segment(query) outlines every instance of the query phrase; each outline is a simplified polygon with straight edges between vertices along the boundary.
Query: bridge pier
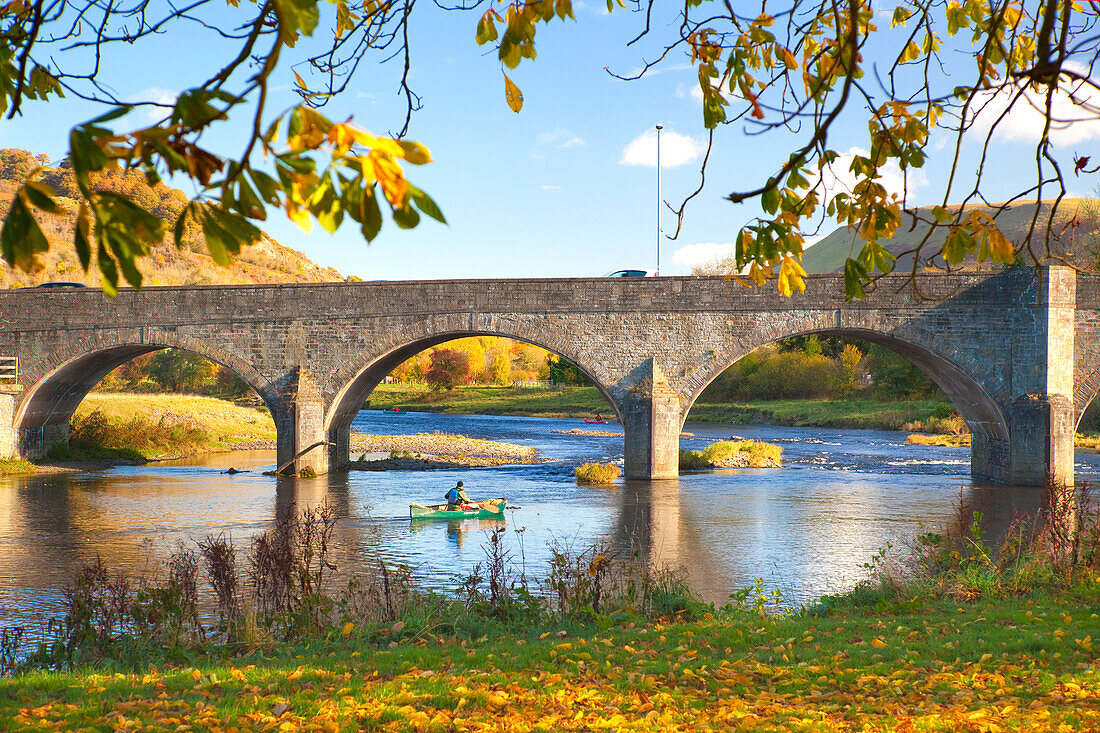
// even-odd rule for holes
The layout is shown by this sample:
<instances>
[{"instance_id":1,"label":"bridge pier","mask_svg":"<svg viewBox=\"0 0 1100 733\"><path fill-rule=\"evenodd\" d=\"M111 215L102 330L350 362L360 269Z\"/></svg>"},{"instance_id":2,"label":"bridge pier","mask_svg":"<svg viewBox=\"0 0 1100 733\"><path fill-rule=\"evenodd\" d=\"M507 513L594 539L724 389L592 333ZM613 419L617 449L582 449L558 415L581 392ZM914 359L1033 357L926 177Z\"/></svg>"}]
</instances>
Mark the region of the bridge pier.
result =
<instances>
[{"instance_id":1,"label":"bridge pier","mask_svg":"<svg viewBox=\"0 0 1100 733\"><path fill-rule=\"evenodd\" d=\"M625 473L626 479L664 479L677 478L679 473L679 436L682 422L680 398L653 359L648 359L644 364L632 371L616 391L620 394L616 401L624 431L624 453Z\"/></svg>"},{"instance_id":2,"label":"bridge pier","mask_svg":"<svg viewBox=\"0 0 1100 733\"><path fill-rule=\"evenodd\" d=\"M1043 486L1050 483L1060 486L1072 486L1074 482L1074 437L1076 420L1072 399L1060 394L1028 394L1017 398L1012 404L1007 417L1010 431L1010 455L1006 483L1019 486Z\"/></svg>"},{"instance_id":3,"label":"bridge pier","mask_svg":"<svg viewBox=\"0 0 1100 733\"><path fill-rule=\"evenodd\" d=\"M329 465L329 448L324 427L324 401L312 376L303 367L298 367L290 378L289 388L280 398L274 416L277 432L277 466L289 465L283 470L287 473L297 473L308 467L318 474L327 473Z\"/></svg>"}]
</instances>

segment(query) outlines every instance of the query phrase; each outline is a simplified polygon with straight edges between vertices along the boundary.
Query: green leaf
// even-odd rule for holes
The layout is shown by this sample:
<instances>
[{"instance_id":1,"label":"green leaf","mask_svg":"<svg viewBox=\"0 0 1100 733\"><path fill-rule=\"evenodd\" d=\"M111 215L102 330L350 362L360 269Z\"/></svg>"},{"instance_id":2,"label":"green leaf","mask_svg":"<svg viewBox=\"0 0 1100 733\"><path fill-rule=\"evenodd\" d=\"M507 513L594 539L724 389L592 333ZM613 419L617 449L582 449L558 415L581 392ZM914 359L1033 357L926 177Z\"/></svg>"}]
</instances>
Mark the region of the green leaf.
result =
<instances>
[{"instance_id":1,"label":"green leaf","mask_svg":"<svg viewBox=\"0 0 1100 733\"><path fill-rule=\"evenodd\" d=\"M64 210L55 199L56 191L45 182L29 180L24 183L21 193L28 204L42 211L52 214L63 214Z\"/></svg>"},{"instance_id":2,"label":"green leaf","mask_svg":"<svg viewBox=\"0 0 1100 733\"><path fill-rule=\"evenodd\" d=\"M97 249L97 262L100 273L101 286L107 296L112 298L117 295L118 273L116 264L105 247L101 243Z\"/></svg>"},{"instance_id":3,"label":"green leaf","mask_svg":"<svg viewBox=\"0 0 1100 733\"><path fill-rule=\"evenodd\" d=\"M763 192L761 199L762 208L769 214L775 214L778 209L780 201L780 193L778 189L778 185L772 182L772 186Z\"/></svg>"},{"instance_id":4,"label":"green leaf","mask_svg":"<svg viewBox=\"0 0 1100 733\"><path fill-rule=\"evenodd\" d=\"M411 184L408 186L411 198L421 212L442 223L447 224L446 220L443 214L433 199L424 192Z\"/></svg>"},{"instance_id":5,"label":"green leaf","mask_svg":"<svg viewBox=\"0 0 1100 733\"><path fill-rule=\"evenodd\" d=\"M249 174L261 198L268 203L274 205L278 205L280 201L278 195L281 190L278 183L264 172L252 169L249 169Z\"/></svg>"},{"instance_id":6,"label":"green leaf","mask_svg":"<svg viewBox=\"0 0 1100 733\"><path fill-rule=\"evenodd\" d=\"M256 193L248 183L244 176L237 177L237 196L238 210L243 216L262 221L266 219L266 208Z\"/></svg>"},{"instance_id":7,"label":"green leaf","mask_svg":"<svg viewBox=\"0 0 1100 733\"><path fill-rule=\"evenodd\" d=\"M238 214L212 206L202 206L200 220L207 246L212 257L219 265L228 266L230 262L230 255L239 253L241 246L255 244L262 236L262 232L248 220Z\"/></svg>"},{"instance_id":8,"label":"green leaf","mask_svg":"<svg viewBox=\"0 0 1100 733\"><path fill-rule=\"evenodd\" d=\"M316 0L273 0L273 6L279 22L280 39L287 47L293 47L300 33L310 37L318 24L319 18L319 10Z\"/></svg>"},{"instance_id":9,"label":"green leaf","mask_svg":"<svg viewBox=\"0 0 1100 733\"><path fill-rule=\"evenodd\" d=\"M381 230L383 219L376 196L376 187L372 185L369 189L365 190L362 200L360 220L362 233L367 241L371 242Z\"/></svg>"},{"instance_id":10,"label":"green leaf","mask_svg":"<svg viewBox=\"0 0 1100 733\"><path fill-rule=\"evenodd\" d=\"M493 11L489 9L480 19L478 23L475 39L478 45L482 45L494 41L498 38L498 33L493 18Z\"/></svg>"},{"instance_id":11,"label":"green leaf","mask_svg":"<svg viewBox=\"0 0 1100 733\"><path fill-rule=\"evenodd\" d=\"M865 291L863 286L863 282L867 276L866 270L855 260L851 258L847 258L845 263L844 272L845 292L848 300L865 297Z\"/></svg>"},{"instance_id":12,"label":"green leaf","mask_svg":"<svg viewBox=\"0 0 1100 733\"><path fill-rule=\"evenodd\" d=\"M86 203L82 202L77 217L74 229L74 245L83 270L87 273L91 260L91 215Z\"/></svg>"},{"instance_id":13,"label":"green leaf","mask_svg":"<svg viewBox=\"0 0 1100 733\"><path fill-rule=\"evenodd\" d=\"M398 226L404 229L413 229L420 223L420 217L416 210L411 205L407 205L401 209L395 209L393 212L393 220Z\"/></svg>"},{"instance_id":14,"label":"green leaf","mask_svg":"<svg viewBox=\"0 0 1100 733\"><path fill-rule=\"evenodd\" d=\"M12 201L11 207L0 231L0 249L6 262L13 267L26 271L35 269L36 254L49 250L49 243L27 206L22 196L16 196Z\"/></svg>"}]
</instances>

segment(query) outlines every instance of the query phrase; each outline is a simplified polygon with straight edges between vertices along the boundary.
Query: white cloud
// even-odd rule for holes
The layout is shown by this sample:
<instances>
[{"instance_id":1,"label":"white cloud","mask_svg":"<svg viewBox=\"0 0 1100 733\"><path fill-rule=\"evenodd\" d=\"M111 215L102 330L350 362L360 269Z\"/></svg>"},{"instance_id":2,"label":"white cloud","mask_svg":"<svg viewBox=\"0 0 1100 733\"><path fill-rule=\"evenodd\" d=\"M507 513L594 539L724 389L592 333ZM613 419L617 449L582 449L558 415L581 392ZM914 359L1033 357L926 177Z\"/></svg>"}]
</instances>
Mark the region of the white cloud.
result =
<instances>
[{"instance_id":1,"label":"white cloud","mask_svg":"<svg viewBox=\"0 0 1100 733\"><path fill-rule=\"evenodd\" d=\"M868 156L869 152L858 147L852 147L845 153L840 155L831 165L825 168L822 181L817 187L826 203L840 192L851 193L857 181L855 174L849 169L855 156ZM895 194L900 198L905 190L905 176L896 161L892 160L879 169L877 182L885 188L888 194ZM908 190L910 194L915 190L928 185L928 181L922 170L911 168L908 172Z\"/></svg>"},{"instance_id":2,"label":"white cloud","mask_svg":"<svg viewBox=\"0 0 1100 733\"><path fill-rule=\"evenodd\" d=\"M699 158L706 148L705 144L692 137L671 131L662 131L661 136L661 168L673 168L688 164ZM625 146L620 160L621 164L636 166L657 167L657 133L654 128L641 134Z\"/></svg>"},{"instance_id":3,"label":"white cloud","mask_svg":"<svg viewBox=\"0 0 1100 733\"><path fill-rule=\"evenodd\" d=\"M541 190L554 193L560 192L563 188L559 185L551 184L544 184L540 186Z\"/></svg>"},{"instance_id":4,"label":"white cloud","mask_svg":"<svg viewBox=\"0 0 1100 733\"><path fill-rule=\"evenodd\" d=\"M690 97L695 100L700 102L704 99L702 90L697 83L689 84L681 82L676 86L676 94L678 98L683 99Z\"/></svg>"},{"instance_id":5,"label":"white cloud","mask_svg":"<svg viewBox=\"0 0 1100 733\"><path fill-rule=\"evenodd\" d=\"M693 69L692 63L671 63L670 64L653 66L647 70L643 67L639 66L632 67L629 71L622 75L628 77L637 77L644 74L643 78L649 78L661 74L671 72L678 72Z\"/></svg>"},{"instance_id":6,"label":"white cloud","mask_svg":"<svg viewBox=\"0 0 1100 733\"><path fill-rule=\"evenodd\" d=\"M532 157L539 158L545 157L555 150L562 150L575 147L581 147L587 144L584 139L565 129L558 128L552 131L540 134L536 138L535 148L532 153Z\"/></svg>"},{"instance_id":7,"label":"white cloud","mask_svg":"<svg viewBox=\"0 0 1100 733\"><path fill-rule=\"evenodd\" d=\"M996 124L993 136L996 140L1036 142L1040 139L1046 120L1046 93L1027 89L1022 94L1016 89L1007 87L978 94L970 117L971 131L984 135ZM1053 145L1061 147L1075 144L1100 137L1100 92L1085 82L1064 81L1052 96L1050 139ZM1080 73L1088 73L1084 68L1076 69Z\"/></svg>"},{"instance_id":8,"label":"white cloud","mask_svg":"<svg viewBox=\"0 0 1100 733\"><path fill-rule=\"evenodd\" d=\"M159 121L170 113L168 106L174 105L178 97L178 92L172 90L156 87L150 87L131 95L128 101L133 102L153 102L157 104L167 106L149 106L143 108L143 112L150 121Z\"/></svg>"},{"instance_id":9,"label":"white cloud","mask_svg":"<svg viewBox=\"0 0 1100 733\"><path fill-rule=\"evenodd\" d=\"M723 260L733 257L735 249L735 243L723 243L703 242L683 246L676 250L672 256L673 263L689 272L696 267L711 265Z\"/></svg>"}]
</instances>

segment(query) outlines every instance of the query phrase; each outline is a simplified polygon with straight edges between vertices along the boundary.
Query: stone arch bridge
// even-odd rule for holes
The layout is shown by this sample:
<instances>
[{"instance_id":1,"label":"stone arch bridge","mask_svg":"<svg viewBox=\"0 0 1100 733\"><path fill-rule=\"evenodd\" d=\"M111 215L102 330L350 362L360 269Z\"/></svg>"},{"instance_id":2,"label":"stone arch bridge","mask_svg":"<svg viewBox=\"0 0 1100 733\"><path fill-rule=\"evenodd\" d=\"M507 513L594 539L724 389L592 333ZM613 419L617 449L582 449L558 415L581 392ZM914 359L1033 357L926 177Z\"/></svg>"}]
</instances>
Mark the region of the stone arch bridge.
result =
<instances>
[{"instance_id":1,"label":"stone arch bridge","mask_svg":"<svg viewBox=\"0 0 1100 733\"><path fill-rule=\"evenodd\" d=\"M886 277L866 300L847 303L839 276L810 276L805 294L784 299L771 287L748 289L724 278L553 279L419 281L256 286L158 287L122 292L112 301L93 289L29 289L0 291L0 357L19 357L18 383L0 386L0 452L36 458L67 437L69 419L86 393L112 369L139 355L168 347L188 350L228 367L249 383L269 406L277 427L280 464L305 450L293 463L322 471L348 460L350 423L370 391L400 362L428 346L468 335L497 335L523 340L554 351L584 370L610 402L624 427L626 476L636 479L676 476L679 434L690 408L706 386L727 367L761 345L796 334L817 333L855 337L886 346L914 362L942 387L973 430L972 473L976 480L1021 485L1073 480L1073 432L1082 412L1100 388L1100 278L1050 266L1040 271L1020 267L995 274L928 274L917 277L918 295L899 277Z\"/></svg>"}]
</instances>

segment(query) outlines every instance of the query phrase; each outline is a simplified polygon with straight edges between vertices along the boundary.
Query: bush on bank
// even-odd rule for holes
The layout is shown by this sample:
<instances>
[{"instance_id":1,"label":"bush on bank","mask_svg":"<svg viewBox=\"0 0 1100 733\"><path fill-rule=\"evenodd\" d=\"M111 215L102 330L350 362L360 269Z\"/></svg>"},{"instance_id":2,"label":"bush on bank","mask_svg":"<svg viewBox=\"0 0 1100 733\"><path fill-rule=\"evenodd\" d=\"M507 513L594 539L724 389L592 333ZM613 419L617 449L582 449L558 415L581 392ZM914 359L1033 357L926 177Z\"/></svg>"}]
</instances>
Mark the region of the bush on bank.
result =
<instances>
[{"instance_id":1,"label":"bush on bank","mask_svg":"<svg viewBox=\"0 0 1100 733\"><path fill-rule=\"evenodd\" d=\"M621 470L617 465L610 463L589 462L575 468L576 481L580 484L603 485L613 484L621 474Z\"/></svg>"},{"instance_id":2,"label":"bush on bank","mask_svg":"<svg viewBox=\"0 0 1100 733\"><path fill-rule=\"evenodd\" d=\"M718 441L710 444L702 451L681 449L679 453L679 465L681 470L695 470L725 467L775 467L781 464L782 447L776 445L752 440L741 441Z\"/></svg>"}]
</instances>

